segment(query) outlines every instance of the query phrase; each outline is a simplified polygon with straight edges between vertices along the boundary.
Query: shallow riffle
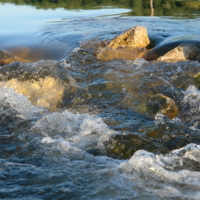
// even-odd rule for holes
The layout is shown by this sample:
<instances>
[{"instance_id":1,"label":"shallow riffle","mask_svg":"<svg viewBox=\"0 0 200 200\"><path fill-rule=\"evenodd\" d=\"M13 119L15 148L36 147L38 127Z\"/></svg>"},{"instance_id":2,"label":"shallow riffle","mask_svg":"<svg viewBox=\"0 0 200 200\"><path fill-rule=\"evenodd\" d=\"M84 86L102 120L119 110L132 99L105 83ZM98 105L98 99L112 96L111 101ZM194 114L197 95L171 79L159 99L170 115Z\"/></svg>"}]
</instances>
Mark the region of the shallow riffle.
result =
<instances>
[{"instance_id":1,"label":"shallow riffle","mask_svg":"<svg viewBox=\"0 0 200 200\"><path fill-rule=\"evenodd\" d=\"M148 61L142 58L134 60L112 60L105 62L98 60L95 55L95 44L112 38L134 25L143 25L148 28L150 38L156 45L171 42L182 39L192 39L199 40L198 29L199 20L197 19L194 26L191 20L175 20L167 18L133 17L98 17L94 18L62 20L56 24L47 24L42 37L53 49L49 48L48 51L56 52L53 58L49 59L50 53L42 59L38 57L30 63L15 62L0 67L0 199L68 199L73 200L108 199L112 200L139 199L200 199L199 187L200 177L199 170L200 162L199 158L200 150L200 120L199 115L200 89L200 63L196 61L188 61L173 63L166 62ZM182 22L182 26L177 27L178 22Z\"/></svg>"},{"instance_id":2,"label":"shallow riffle","mask_svg":"<svg viewBox=\"0 0 200 200\"><path fill-rule=\"evenodd\" d=\"M2 66L0 70L1 78L0 100L1 150L1 181L0 198L67 199L147 199L199 199L199 194L199 119L198 115L200 98L198 77L200 70L200 64L196 61L189 61L176 63L150 62L143 59L138 59L134 61L116 60L105 62L100 61L86 49L79 47L67 57L59 61L40 61L33 63L23 63L17 62Z\"/></svg>"}]
</instances>

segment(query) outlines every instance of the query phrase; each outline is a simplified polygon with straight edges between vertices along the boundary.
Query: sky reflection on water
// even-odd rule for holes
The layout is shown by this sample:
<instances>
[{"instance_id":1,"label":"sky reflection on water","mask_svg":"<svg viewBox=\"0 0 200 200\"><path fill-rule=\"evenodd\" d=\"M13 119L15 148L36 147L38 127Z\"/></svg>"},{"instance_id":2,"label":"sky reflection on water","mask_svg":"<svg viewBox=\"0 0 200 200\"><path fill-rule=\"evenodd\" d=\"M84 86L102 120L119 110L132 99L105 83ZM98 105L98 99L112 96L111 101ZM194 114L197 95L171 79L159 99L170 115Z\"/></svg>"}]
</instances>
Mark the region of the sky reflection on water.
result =
<instances>
[{"instance_id":1,"label":"sky reflection on water","mask_svg":"<svg viewBox=\"0 0 200 200\"><path fill-rule=\"evenodd\" d=\"M125 5L120 7L110 6L94 6L93 9L84 9L80 8L74 9L69 9L58 7L53 9L51 8L42 8L38 9L38 6L30 5L18 5L10 3L0 3L0 25L1 23L0 41L1 49L12 51L13 48L20 46L27 46L30 48L37 48L48 45L43 43L44 41L48 43L53 39L60 40L65 39L70 34L76 34L78 28L79 29L87 32L89 31L82 27L85 26L80 24L82 19L96 19L100 17L107 19L111 17L121 17L130 18L130 21L138 20L137 17L138 15L141 21L141 25L145 25L146 19L150 17L151 11L148 4L141 4L141 0L133 3L135 4L126 8ZM188 17L188 15L182 13L184 7L181 7L181 11L177 6L177 13L171 13L171 16L161 16L167 14L170 10L169 0L161 6L157 5L159 1L154 1L155 16L151 19L157 21L160 19L174 19L175 24L179 23L181 27L181 23L185 23L185 20L181 21L176 20L181 18L184 19ZM190 14L188 20L195 18L193 22L199 24L199 20L196 8L192 11L188 8L188 12L190 10ZM71 25L71 20L78 20L76 25ZM115 32L118 28L115 26L110 28ZM192 25L190 28L194 29L196 27ZM106 24L102 26L103 30ZM163 28L160 22L160 28ZM100 31L99 27L96 31ZM131 22L130 26L134 25ZM47 49L52 48L48 46ZM84 35L80 30L79 32ZM107 37L109 37L108 33Z\"/></svg>"}]
</instances>

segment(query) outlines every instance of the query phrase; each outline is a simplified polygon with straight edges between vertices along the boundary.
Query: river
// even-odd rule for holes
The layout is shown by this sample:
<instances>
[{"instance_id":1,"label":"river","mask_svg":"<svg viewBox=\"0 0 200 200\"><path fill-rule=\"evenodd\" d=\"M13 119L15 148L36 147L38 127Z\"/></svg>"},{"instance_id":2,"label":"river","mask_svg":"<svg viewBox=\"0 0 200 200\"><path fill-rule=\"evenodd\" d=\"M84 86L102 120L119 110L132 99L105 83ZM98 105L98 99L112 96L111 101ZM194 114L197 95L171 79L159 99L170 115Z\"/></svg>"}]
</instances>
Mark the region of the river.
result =
<instances>
[{"instance_id":1,"label":"river","mask_svg":"<svg viewBox=\"0 0 200 200\"><path fill-rule=\"evenodd\" d=\"M149 37L155 46L179 40L195 40L200 41L200 1L164 1L154 0L154 17L148 1L144 0L130 1L99 1L91 0L88 4L83 1L31 1L19 1L0 1L0 22L1 26L0 39L0 48L32 62L28 63L15 62L0 67L0 199L73 200L125 200L166 199L195 200L200 199L200 105L200 63L196 61L187 61L175 63L147 61L143 59L129 60L112 60L104 62L97 59L94 52L98 42L111 39L132 27L139 25L147 28Z\"/></svg>"}]
</instances>

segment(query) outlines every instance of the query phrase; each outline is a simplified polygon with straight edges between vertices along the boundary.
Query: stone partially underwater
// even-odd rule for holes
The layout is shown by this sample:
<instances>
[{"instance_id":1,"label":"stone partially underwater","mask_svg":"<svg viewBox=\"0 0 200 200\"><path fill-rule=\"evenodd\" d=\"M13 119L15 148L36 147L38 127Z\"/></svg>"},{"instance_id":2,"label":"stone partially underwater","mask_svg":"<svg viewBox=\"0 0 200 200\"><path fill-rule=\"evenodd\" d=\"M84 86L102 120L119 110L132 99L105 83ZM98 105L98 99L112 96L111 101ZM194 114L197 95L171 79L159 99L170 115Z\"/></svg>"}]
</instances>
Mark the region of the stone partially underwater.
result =
<instances>
[{"instance_id":1,"label":"stone partially underwater","mask_svg":"<svg viewBox=\"0 0 200 200\"><path fill-rule=\"evenodd\" d=\"M200 41L192 40L179 40L181 41L176 41L174 42L161 44L157 46L151 50L145 55L145 59L150 60L148 61L156 60L162 62L178 62L182 61L191 60L196 61L194 60L200 61Z\"/></svg>"},{"instance_id":2,"label":"stone partially underwater","mask_svg":"<svg viewBox=\"0 0 200 200\"><path fill-rule=\"evenodd\" d=\"M200 41L190 40L182 40L169 43L166 43L158 45L152 49L150 47L153 45L149 43L151 41L148 37L147 28L140 26L135 26L124 33L111 40L108 44L96 52L96 55L99 60L106 61L114 59L134 60L138 58L143 58L149 61L156 60L162 62L177 62L189 60L196 60L200 61Z\"/></svg>"},{"instance_id":3,"label":"stone partially underwater","mask_svg":"<svg viewBox=\"0 0 200 200\"><path fill-rule=\"evenodd\" d=\"M73 82L73 79L70 79L68 75L63 73L62 74L64 80L62 80L59 69L63 67L56 61L40 61L35 63L22 63L18 62L7 65L2 66L0 69L1 78L0 79L0 88L12 88L15 92L20 93L26 96L30 100L33 105L45 108L51 111L55 111L61 107L66 103L63 102L69 103L73 98L76 93L76 87Z\"/></svg>"},{"instance_id":4,"label":"stone partially underwater","mask_svg":"<svg viewBox=\"0 0 200 200\"><path fill-rule=\"evenodd\" d=\"M114 130L114 134L111 134L104 140L102 145L96 146L98 138L92 138L97 136L98 128L93 129L89 117L87 125L92 131L90 132L92 144L84 146L84 150L94 155L105 155L116 158L130 158L136 150L142 149L156 153L158 152L165 153L183 146L192 142L200 144L200 139L198 130L191 130L190 126L195 128L199 126L199 119L194 122L189 113L193 112L197 107L199 95L197 92L193 91L188 95L183 92L191 85L200 86L199 78L200 66L198 62L185 61L178 63L148 62L143 59L135 61L129 61L118 60L107 62L101 62L92 55L88 55L84 49L80 49L72 53L71 57L61 61L41 61L34 63L21 63L17 62L2 66L0 69L0 86L3 92L11 94L2 96L2 106L0 110L1 123L4 128L9 123L10 129L14 130L20 126L35 124L35 119L26 119L21 118L22 114L18 112L18 105L10 107L10 103L13 95L16 99L21 99L20 93L26 96L30 101L28 105L33 105L39 108L43 108L47 113L50 112L53 114L43 118L42 114L39 116L41 124L40 128L41 132L54 139L61 138L68 140L67 134L74 134L70 140L76 142L77 137L76 133L80 130L76 125L72 128L71 124L75 117L79 123L82 119L75 115L67 120L65 115L61 114L65 108L74 113L87 114L96 116L95 121L96 127L101 126L96 118L101 118L105 124L106 129L101 132L100 138L107 134L109 129ZM195 92L196 102L189 102ZM36 128L30 130L37 133ZM82 146L82 139L79 144ZM188 124L183 124L185 120ZM187 110L191 111L187 114ZM33 123L28 123L29 120Z\"/></svg>"},{"instance_id":5,"label":"stone partially underwater","mask_svg":"<svg viewBox=\"0 0 200 200\"><path fill-rule=\"evenodd\" d=\"M1 66L14 62L19 62L28 63L31 61L26 60L14 55L11 53L4 50L0 50L0 66Z\"/></svg>"},{"instance_id":6,"label":"stone partially underwater","mask_svg":"<svg viewBox=\"0 0 200 200\"><path fill-rule=\"evenodd\" d=\"M119 59L134 60L137 58L145 57L144 56L147 51L146 47L150 44L150 41L148 37L147 29L141 26L137 26L130 29L124 33L118 36L109 42L109 44L107 45L102 49L97 52L97 58L103 61L105 61L113 59Z\"/></svg>"},{"instance_id":7,"label":"stone partially underwater","mask_svg":"<svg viewBox=\"0 0 200 200\"><path fill-rule=\"evenodd\" d=\"M156 153L167 153L170 151L181 147L192 142L200 144L200 139L198 129L200 123L198 117L194 120L190 114L194 115L194 110L198 109L199 93L195 90L191 91L187 89L192 85L198 89L200 86L199 76L200 72L200 64L196 61L188 61L188 59L195 60L199 55L198 41L190 43L181 41L174 43L164 43L158 45L152 49L148 49L151 45L145 28L141 27L134 27L128 31L128 34L117 37L110 42L105 41L99 42L92 41L73 50L70 55L62 60L55 61L51 60L29 63L15 62L3 65L0 69L0 86L2 92L6 92L16 97L20 93L25 96L30 101L29 104L52 114L43 118L42 113L40 116L41 128L39 132L45 133L47 137L51 137L57 140L60 137L66 139L65 135L70 134L75 134L71 140L76 140L76 131L80 133L80 127L70 125L75 117L79 122L83 120L76 115L66 120L65 114L60 114L66 109L73 113L88 114L95 116L95 127L102 123L96 119L99 118L105 123L105 127L99 136L101 137L109 132L108 129L115 130L114 134L110 134L103 142L103 148L96 146L98 138L93 138L98 129L93 129L90 123L90 118L86 117L89 121L86 125L94 131L89 133L94 144L83 148L89 153L95 155L105 155L116 158L130 158L135 151L142 149ZM18 124L29 124L29 117L25 122L15 105L10 108L10 101L6 95L2 96L2 104L7 104L0 109L2 114L1 121L3 127L10 123L10 129L14 130ZM141 42L139 31L143 31L142 37L145 37L145 41ZM196 101L192 103L189 100L194 96ZM138 54L132 60L135 50ZM11 56L8 52L3 58ZM20 122L12 126L13 121ZM149 56L147 60L144 59L144 55ZM47 124L51 124L51 131ZM37 132L35 128L30 131ZM102 55L102 60L97 57ZM93 53L97 50L97 56ZM12 116L9 116L9 110ZM110 61L107 62L108 57ZM187 94L184 92L188 90Z\"/></svg>"},{"instance_id":8,"label":"stone partially underwater","mask_svg":"<svg viewBox=\"0 0 200 200\"><path fill-rule=\"evenodd\" d=\"M146 28L142 26L135 26L120 35L109 41L107 40L99 42L90 41L83 43L82 47L88 49L93 49L93 54L95 54L96 58L102 61L115 60L113 59L131 60L135 60L141 58L143 58L148 61L167 62L177 62L189 60L195 60L200 61L200 41L194 40L182 40L170 42L167 43L163 42L154 47L154 43L148 36L148 32ZM0 66L2 66L14 62L19 62L28 63L32 61L22 58L4 50L0 50ZM17 50L21 51L19 55L30 54L30 49L24 47L24 48ZM14 51L15 53L19 54L18 52Z\"/></svg>"},{"instance_id":9,"label":"stone partially underwater","mask_svg":"<svg viewBox=\"0 0 200 200\"><path fill-rule=\"evenodd\" d=\"M88 200L93 199L159 199L199 199L200 179L199 169L200 165L200 106L200 63L196 61L184 60L183 56L186 55L187 59L194 59L198 50L197 42L189 44L176 43L176 46L162 43L150 50L145 47L140 47L140 53L146 51L158 57L154 60L148 61L143 58L132 60L114 59L104 62L96 57L94 53L96 47L101 46L98 50L102 49L119 53L122 49L130 57L135 47L104 48L110 43L102 42L98 44L93 41L86 47L81 46L73 50L70 55L61 60L44 60L30 63L14 62L0 67L0 160L0 199L82 199ZM171 50L175 56L177 62L171 62ZM187 48L191 49L188 53Z\"/></svg>"},{"instance_id":10,"label":"stone partially underwater","mask_svg":"<svg viewBox=\"0 0 200 200\"><path fill-rule=\"evenodd\" d=\"M28 97L28 98L32 103L34 105L46 108L52 111L58 109L60 103L61 104L62 103L62 99L64 95L65 87L66 85L61 83L61 82L53 77L46 76L48 77L40 78L38 80L34 80L20 81L14 78L9 80L5 82L0 82L0 86L1 88L5 87L12 88L17 92L22 94Z\"/></svg>"}]
</instances>

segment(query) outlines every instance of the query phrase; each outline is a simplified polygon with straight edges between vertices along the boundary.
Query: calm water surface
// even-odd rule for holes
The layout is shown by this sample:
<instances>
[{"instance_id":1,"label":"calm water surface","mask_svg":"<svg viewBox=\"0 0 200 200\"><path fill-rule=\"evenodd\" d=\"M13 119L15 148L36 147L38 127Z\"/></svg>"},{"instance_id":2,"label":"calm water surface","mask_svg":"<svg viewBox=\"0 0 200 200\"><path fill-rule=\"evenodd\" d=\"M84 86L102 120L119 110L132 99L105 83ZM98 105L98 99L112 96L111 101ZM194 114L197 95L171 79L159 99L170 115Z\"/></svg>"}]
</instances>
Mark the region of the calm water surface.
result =
<instances>
[{"instance_id":1,"label":"calm water surface","mask_svg":"<svg viewBox=\"0 0 200 200\"><path fill-rule=\"evenodd\" d=\"M23 63L17 62L1 66L0 71L0 199L30 199L97 200L168 199L166 200L200 199L200 128L200 63L196 61L189 61L176 63L148 62L143 59L131 60L113 60L106 62L98 60L94 54L96 42L111 39L128 29L137 25L145 26L152 41L157 45L179 40L200 40L200 1L164 1L154 0L154 16L150 16L151 12L148 0L128 1L124 0L114 1L100 1L92 0L87 3L78 0L70 1L23 1L0 1L0 44L1 48L25 59L29 59L32 63Z\"/></svg>"},{"instance_id":2,"label":"calm water surface","mask_svg":"<svg viewBox=\"0 0 200 200\"><path fill-rule=\"evenodd\" d=\"M58 8L54 10L50 9L45 10L41 9L36 9L35 7L24 5L17 6L9 3L5 3L0 6L1 17L0 21L1 25L1 31L0 35L1 39L1 48L8 50L17 54L21 52L16 50L25 46L32 50L28 58L34 60L54 58L59 58L64 57L64 53L69 51L69 49L74 48L81 39L83 34L87 34L80 32L77 35L71 28L73 27L67 27L72 24L71 20L82 20L80 19L95 17L108 14L111 15L119 14L124 12L131 11L128 9L117 8L113 9L109 8L104 9L82 10L67 10L63 8ZM58 42L62 40L62 44L55 45L55 42ZM80 29L78 21L76 29ZM62 53L58 53L59 49L60 46ZM63 29L61 30L60 28L63 24Z\"/></svg>"},{"instance_id":3,"label":"calm water surface","mask_svg":"<svg viewBox=\"0 0 200 200\"><path fill-rule=\"evenodd\" d=\"M1 26L0 39L1 48L8 50L20 56L34 61L42 59L61 59L73 48L77 46L78 42L94 38L95 37L99 39L105 33L104 39L113 37L110 33L122 31L136 25L142 25L147 27L150 33L156 29L165 33L165 37L177 34L177 37L181 35L186 38L198 38L199 12L200 1L154 1L154 5L155 9L154 13L155 17L148 17L152 14L149 5L149 1L124 1L116 3L108 1L107 3L103 2L98 3L94 0L89 3L84 3L67 1L65 4L48 2L31 2L28 4L22 1L0 1L0 11L1 15L0 22ZM28 54L23 52L24 46L31 50ZM160 37L160 34L155 36Z\"/></svg>"}]
</instances>

